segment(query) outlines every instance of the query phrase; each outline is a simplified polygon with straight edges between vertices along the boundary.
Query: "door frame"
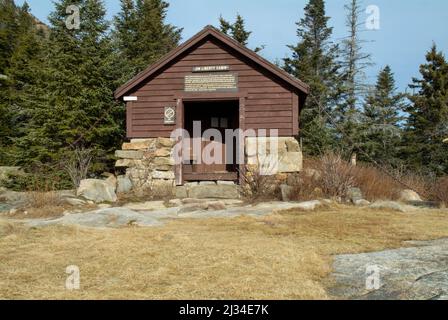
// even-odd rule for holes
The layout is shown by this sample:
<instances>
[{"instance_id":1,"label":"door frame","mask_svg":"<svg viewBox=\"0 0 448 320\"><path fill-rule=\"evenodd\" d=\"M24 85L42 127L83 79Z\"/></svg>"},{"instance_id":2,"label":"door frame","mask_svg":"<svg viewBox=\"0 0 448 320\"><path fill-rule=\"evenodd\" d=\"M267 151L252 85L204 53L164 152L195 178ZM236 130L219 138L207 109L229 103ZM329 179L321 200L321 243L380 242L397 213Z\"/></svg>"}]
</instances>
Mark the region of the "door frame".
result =
<instances>
[{"instance_id":1,"label":"door frame","mask_svg":"<svg viewBox=\"0 0 448 320\"><path fill-rule=\"evenodd\" d=\"M176 101L176 129L184 129L185 113L185 107L184 102L222 101L239 101L239 128L244 132L246 128L245 123L245 111L247 95L247 91L239 91L241 92L199 93L184 93L176 94L174 97ZM184 184L183 169L183 163L177 163L175 166L175 181L177 186L181 186ZM240 172L244 172L245 166L243 162L239 167ZM244 138L240 147L244 152L245 144L245 140ZM239 173L239 183L242 184L242 177ZM178 142L182 143L182 136Z\"/></svg>"}]
</instances>

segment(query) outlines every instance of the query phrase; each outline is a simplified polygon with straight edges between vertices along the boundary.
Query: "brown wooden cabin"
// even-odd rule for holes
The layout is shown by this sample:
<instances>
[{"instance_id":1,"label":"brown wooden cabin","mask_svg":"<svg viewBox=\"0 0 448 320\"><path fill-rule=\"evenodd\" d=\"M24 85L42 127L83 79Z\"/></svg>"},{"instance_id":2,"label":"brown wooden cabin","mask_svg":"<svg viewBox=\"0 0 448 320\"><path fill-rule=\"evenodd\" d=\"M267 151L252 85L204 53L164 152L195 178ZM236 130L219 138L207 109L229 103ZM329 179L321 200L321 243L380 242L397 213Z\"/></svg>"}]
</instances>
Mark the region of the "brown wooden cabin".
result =
<instances>
[{"instance_id":1,"label":"brown wooden cabin","mask_svg":"<svg viewBox=\"0 0 448 320\"><path fill-rule=\"evenodd\" d=\"M208 128L277 129L280 137L297 137L299 132L299 115L309 90L308 86L213 27L208 25L203 30L159 60L115 91L115 98L125 100L127 113L127 137L131 139L170 137L172 131L177 128L191 129L193 121L201 121L203 130ZM184 162L181 168L176 168L176 180L178 185L186 181L221 180L237 180L237 170L235 166L206 165L196 166L192 163ZM171 122L165 113L172 115L174 110L175 121Z\"/></svg>"}]
</instances>

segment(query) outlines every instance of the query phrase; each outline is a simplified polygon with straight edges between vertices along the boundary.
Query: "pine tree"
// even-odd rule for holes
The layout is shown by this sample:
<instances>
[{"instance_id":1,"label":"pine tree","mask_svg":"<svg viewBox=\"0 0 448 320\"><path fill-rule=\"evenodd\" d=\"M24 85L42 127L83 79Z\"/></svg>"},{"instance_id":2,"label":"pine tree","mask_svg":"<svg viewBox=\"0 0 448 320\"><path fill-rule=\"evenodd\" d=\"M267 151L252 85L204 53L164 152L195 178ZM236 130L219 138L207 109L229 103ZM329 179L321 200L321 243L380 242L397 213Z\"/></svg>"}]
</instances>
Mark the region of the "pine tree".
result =
<instances>
[{"instance_id":1,"label":"pine tree","mask_svg":"<svg viewBox=\"0 0 448 320\"><path fill-rule=\"evenodd\" d=\"M299 40L298 44L288 46L292 52L292 57L284 59L284 69L294 76L301 79L310 86L310 92L301 115L301 135L304 141L304 149L307 154L316 155L330 148L333 143L333 138L329 123L333 108L338 95L338 66L336 62L338 47L331 40L332 28L328 26L329 17L325 13L325 5L323 0L310 0L305 9L305 17L295 24L298 26L297 33Z\"/></svg>"},{"instance_id":2,"label":"pine tree","mask_svg":"<svg viewBox=\"0 0 448 320\"><path fill-rule=\"evenodd\" d=\"M341 52L342 78L343 87L342 90L342 101L338 104L336 122L341 133L340 144L343 150L347 155L351 155L355 154L360 145L360 111L364 96L368 88L365 82L364 68L371 66L370 58L370 54L367 54L362 51L362 45L365 41L361 39L361 16L363 13L360 0L350 0L349 4L345 6L347 14L346 21L346 25L348 29L348 37L342 41Z\"/></svg>"},{"instance_id":3,"label":"pine tree","mask_svg":"<svg viewBox=\"0 0 448 320\"><path fill-rule=\"evenodd\" d=\"M20 7L16 7L12 1L6 1L2 0L0 3L0 10L2 17L6 22L1 30L0 40L1 46L5 49L2 53L0 88L0 150L0 163L13 164L15 151L13 141L21 135L26 128L28 114L28 110L30 103L39 101L40 95L33 91L32 89L38 78L37 75L42 65L43 57L43 51L45 38L41 31L37 28L35 19L29 12L29 7L26 2Z\"/></svg>"},{"instance_id":4,"label":"pine tree","mask_svg":"<svg viewBox=\"0 0 448 320\"><path fill-rule=\"evenodd\" d=\"M415 169L421 167L426 171L432 173L439 175L448 173L448 145L443 143L444 138L448 137L448 64L443 53L438 51L435 43L426 55L426 63L420 66L421 79L413 78L410 88L417 91L410 96L411 103L407 110L409 117L406 126L405 146L407 150L406 157L411 167Z\"/></svg>"},{"instance_id":5,"label":"pine tree","mask_svg":"<svg viewBox=\"0 0 448 320\"><path fill-rule=\"evenodd\" d=\"M226 20L222 17L221 15L219 19L221 32L222 32L230 36L244 46L248 45L249 38L252 33L251 31L247 31L245 26L245 22L243 18L240 14L237 14L235 22L233 24ZM255 47L254 52L259 52L264 49L265 46L261 46L256 48Z\"/></svg>"},{"instance_id":6,"label":"pine tree","mask_svg":"<svg viewBox=\"0 0 448 320\"><path fill-rule=\"evenodd\" d=\"M116 80L118 76L114 64L116 59L109 35L103 3L98 0L61 0L55 4L55 10L49 17L51 24L47 63L42 70L40 88L45 93L43 102L33 107L27 134L16 142L22 149L21 157L25 166L35 163L55 165L74 147L97 149L97 154L104 155L118 147L123 135L123 109L113 99L113 91L117 85ZM68 29L66 25L66 8L70 5L78 5L81 17L79 29ZM107 159L97 159L94 170L107 170Z\"/></svg>"},{"instance_id":7,"label":"pine tree","mask_svg":"<svg viewBox=\"0 0 448 320\"><path fill-rule=\"evenodd\" d=\"M394 166L397 166L399 162L399 150L402 133L400 123L403 119L402 113L404 106L403 99L404 95L396 92L394 76L390 67L387 66L379 72L377 82L373 91L367 96L363 111L362 136L362 143L361 148L368 154L370 158L361 158L366 162L373 158L376 162Z\"/></svg>"},{"instance_id":8,"label":"pine tree","mask_svg":"<svg viewBox=\"0 0 448 320\"><path fill-rule=\"evenodd\" d=\"M137 66L132 63L135 54L134 45L137 40L137 22L136 15L135 0L121 0L121 10L114 19L115 30L113 34L113 40L117 50L117 53L120 57L120 63L118 66L121 71L121 77L120 82L121 84L132 78L137 73Z\"/></svg>"},{"instance_id":9,"label":"pine tree","mask_svg":"<svg viewBox=\"0 0 448 320\"><path fill-rule=\"evenodd\" d=\"M121 0L121 11L115 18L115 33L114 37L118 50L125 62L123 68L124 76L127 80L153 63L165 54L177 47L181 38L182 29L166 23L166 16L169 4L162 0L125 0Z\"/></svg>"}]
</instances>

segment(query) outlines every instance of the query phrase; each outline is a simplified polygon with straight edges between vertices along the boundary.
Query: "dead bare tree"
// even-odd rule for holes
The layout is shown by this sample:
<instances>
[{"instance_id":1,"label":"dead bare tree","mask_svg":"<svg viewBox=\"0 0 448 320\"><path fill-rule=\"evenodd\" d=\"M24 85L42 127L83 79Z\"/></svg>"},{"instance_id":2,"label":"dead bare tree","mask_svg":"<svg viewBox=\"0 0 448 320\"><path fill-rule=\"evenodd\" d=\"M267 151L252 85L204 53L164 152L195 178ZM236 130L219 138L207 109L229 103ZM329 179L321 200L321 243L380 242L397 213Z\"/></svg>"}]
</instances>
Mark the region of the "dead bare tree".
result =
<instances>
[{"instance_id":1,"label":"dead bare tree","mask_svg":"<svg viewBox=\"0 0 448 320\"><path fill-rule=\"evenodd\" d=\"M72 182L74 188L79 187L81 180L86 179L88 172L90 168L92 159L94 154L92 149L87 149L80 147L75 147L67 158L63 161L62 166L64 170L69 176Z\"/></svg>"}]
</instances>

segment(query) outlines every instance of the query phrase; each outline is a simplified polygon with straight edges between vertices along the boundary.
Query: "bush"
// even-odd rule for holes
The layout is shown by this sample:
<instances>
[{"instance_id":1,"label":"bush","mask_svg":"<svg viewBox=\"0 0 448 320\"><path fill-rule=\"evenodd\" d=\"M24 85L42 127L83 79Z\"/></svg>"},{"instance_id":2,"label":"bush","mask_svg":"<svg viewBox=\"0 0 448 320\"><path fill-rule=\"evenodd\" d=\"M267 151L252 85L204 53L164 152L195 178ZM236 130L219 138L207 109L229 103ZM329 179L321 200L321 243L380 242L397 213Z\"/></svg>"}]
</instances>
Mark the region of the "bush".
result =
<instances>
[{"instance_id":1,"label":"bush","mask_svg":"<svg viewBox=\"0 0 448 320\"><path fill-rule=\"evenodd\" d=\"M432 190L434 184L430 178L414 173L410 173L404 170L400 170L388 168L379 168L371 164L359 164L356 166L351 165L348 161L343 160L339 154L332 153L328 153L319 158L310 158L305 161L305 171L300 174L298 181L294 186L294 200L308 200L323 197L345 198L348 190L352 187L356 187L361 188L364 198L370 201L381 200L397 200L400 195L400 191L404 189L412 189L429 200L444 198L444 192L440 191L442 195L436 195L428 196L428 190ZM438 187L434 189L447 190L447 188ZM441 180L438 184L448 183Z\"/></svg>"},{"instance_id":2,"label":"bush","mask_svg":"<svg viewBox=\"0 0 448 320\"><path fill-rule=\"evenodd\" d=\"M261 171L257 165L246 165L244 170L239 170L239 173L242 178L243 182L239 189L241 196L246 199L251 201L260 200L271 200L276 199L277 201L280 197L279 187L279 183L274 175L264 175Z\"/></svg>"},{"instance_id":3,"label":"bush","mask_svg":"<svg viewBox=\"0 0 448 320\"><path fill-rule=\"evenodd\" d=\"M316 168L320 174L319 181L320 179L320 186L324 195L335 198L344 198L351 187L355 186L354 167L348 162L343 160L339 154L331 153L327 153L322 156Z\"/></svg>"},{"instance_id":4,"label":"bush","mask_svg":"<svg viewBox=\"0 0 448 320\"><path fill-rule=\"evenodd\" d=\"M364 198L370 201L381 200L394 200L398 199L400 192L403 188L398 181L394 179L389 175L377 168L370 165L362 164L353 168L354 181L356 186L362 190Z\"/></svg>"},{"instance_id":5,"label":"bush","mask_svg":"<svg viewBox=\"0 0 448 320\"><path fill-rule=\"evenodd\" d=\"M303 201L314 200L323 196L323 192L321 188L321 185L317 171L306 171L308 172L303 172L299 174L296 180L292 185L293 189L290 198L294 201Z\"/></svg>"},{"instance_id":6,"label":"bush","mask_svg":"<svg viewBox=\"0 0 448 320\"><path fill-rule=\"evenodd\" d=\"M434 200L439 201L446 206L448 206L448 176L444 176L446 177L439 178L435 183L431 191L431 194Z\"/></svg>"}]
</instances>

